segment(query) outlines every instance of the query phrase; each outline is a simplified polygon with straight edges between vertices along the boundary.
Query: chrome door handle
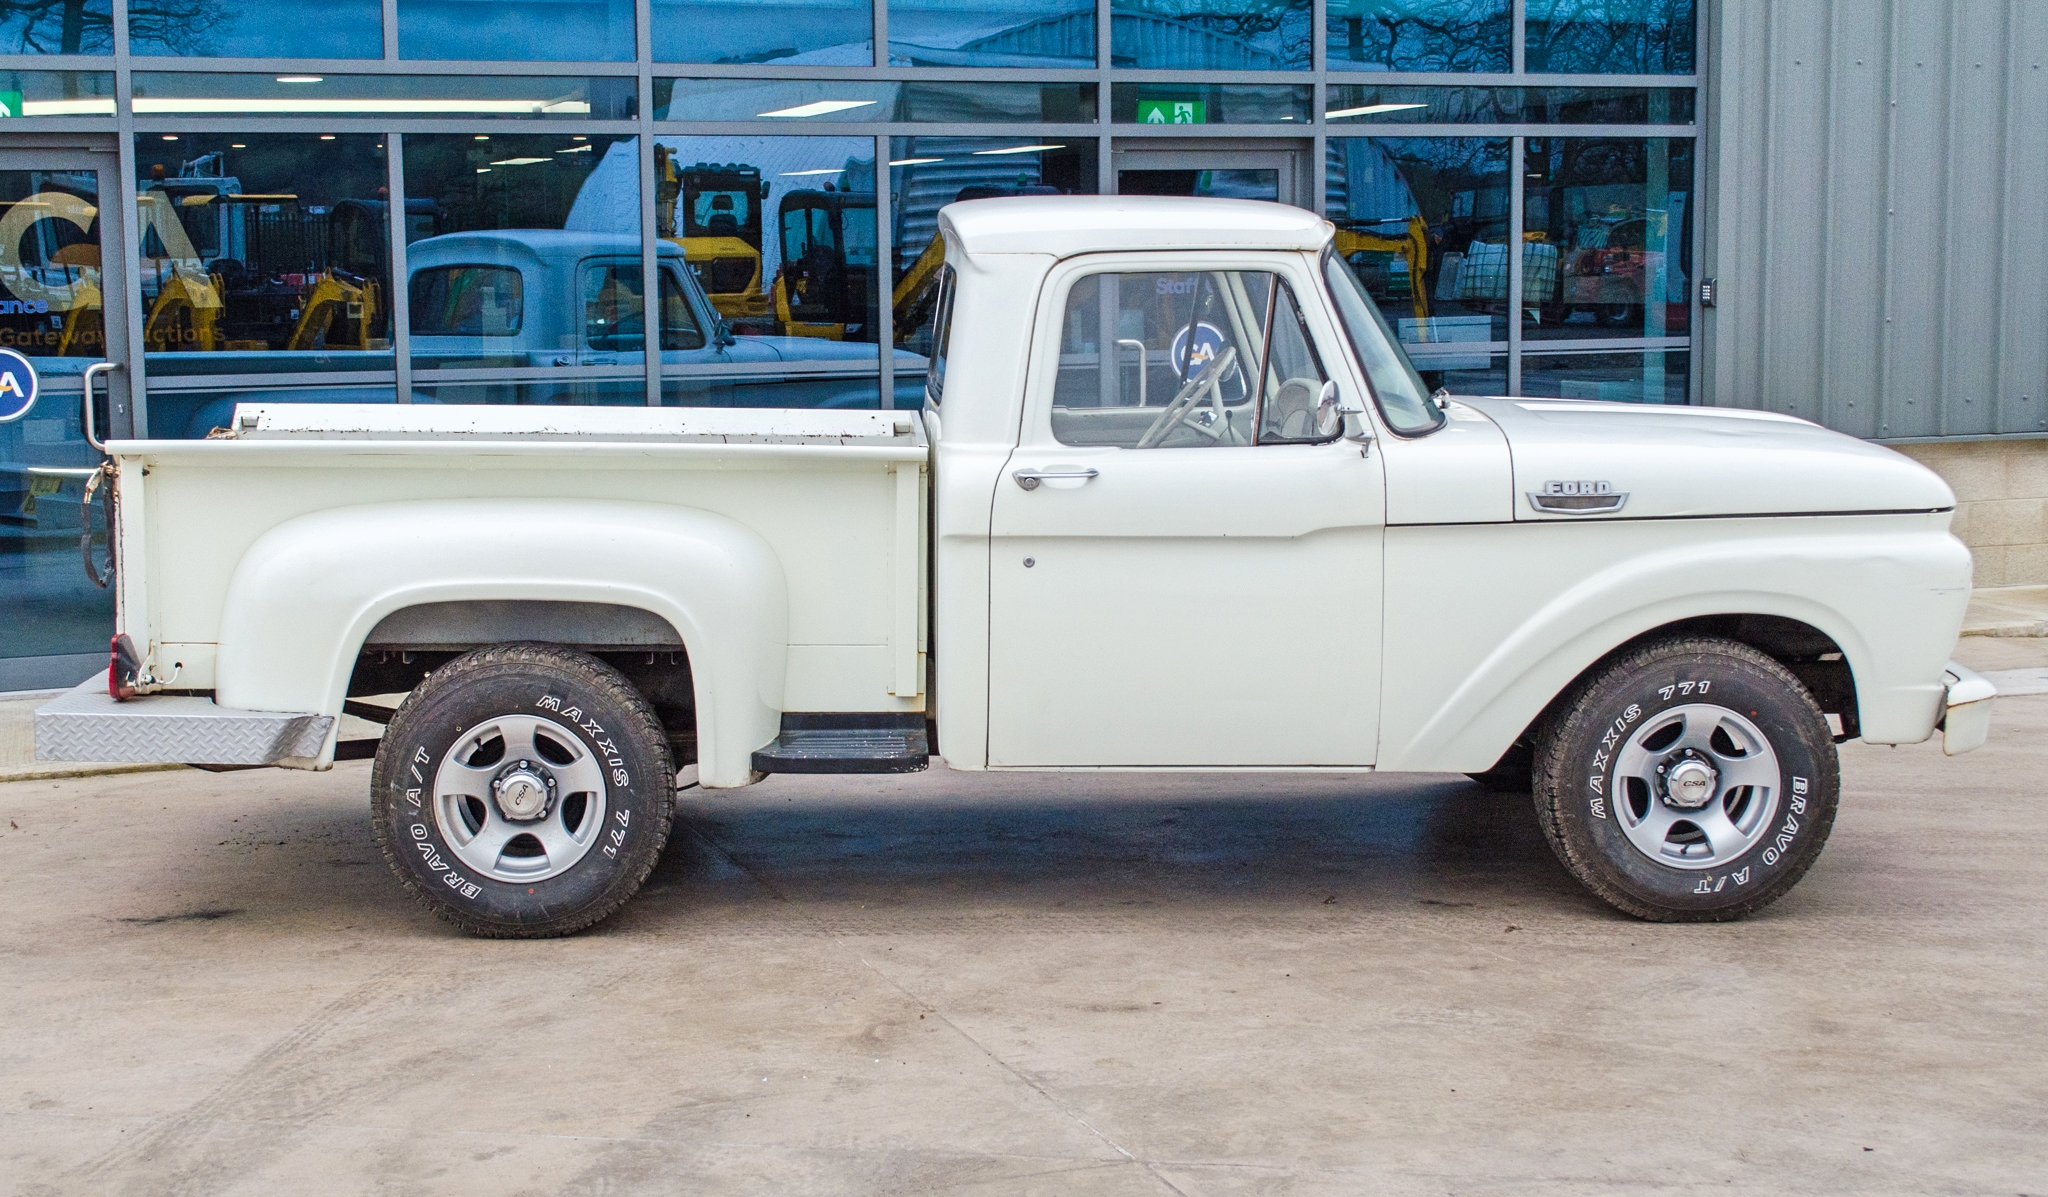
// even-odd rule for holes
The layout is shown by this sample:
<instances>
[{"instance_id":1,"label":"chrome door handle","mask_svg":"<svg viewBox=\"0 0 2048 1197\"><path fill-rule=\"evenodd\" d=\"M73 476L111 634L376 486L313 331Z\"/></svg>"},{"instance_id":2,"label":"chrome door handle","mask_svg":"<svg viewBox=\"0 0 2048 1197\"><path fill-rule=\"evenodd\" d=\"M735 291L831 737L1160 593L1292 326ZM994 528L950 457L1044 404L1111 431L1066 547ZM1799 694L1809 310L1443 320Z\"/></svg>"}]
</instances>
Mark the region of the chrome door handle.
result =
<instances>
[{"instance_id":1,"label":"chrome door handle","mask_svg":"<svg viewBox=\"0 0 2048 1197\"><path fill-rule=\"evenodd\" d=\"M104 454L107 446L96 435L93 400L95 375L102 373L108 373L119 367L119 362L102 362L88 366L83 375L83 394L82 429L84 438L90 446Z\"/></svg>"},{"instance_id":2,"label":"chrome door handle","mask_svg":"<svg viewBox=\"0 0 2048 1197\"><path fill-rule=\"evenodd\" d=\"M1052 479L1079 479L1085 482L1098 476L1099 472L1092 468L1077 470L1059 470L1041 471L1026 469L1015 471L1012 476L1023 490L1030 491L1037 489L1043 480Z\"/></svg>"}]
</instances>

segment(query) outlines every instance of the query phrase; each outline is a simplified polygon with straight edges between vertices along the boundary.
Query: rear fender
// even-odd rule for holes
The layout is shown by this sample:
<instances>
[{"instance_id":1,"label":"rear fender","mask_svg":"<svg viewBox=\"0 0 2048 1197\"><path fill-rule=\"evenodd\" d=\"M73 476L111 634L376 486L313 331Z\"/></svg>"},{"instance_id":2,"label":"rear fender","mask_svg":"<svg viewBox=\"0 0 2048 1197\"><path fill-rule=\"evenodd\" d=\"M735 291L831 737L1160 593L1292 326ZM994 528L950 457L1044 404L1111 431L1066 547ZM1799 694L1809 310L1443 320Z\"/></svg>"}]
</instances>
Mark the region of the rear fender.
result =
<instances>
[{"instance_id":1,"label":"rear fender","mask_svg":"<svg viewBox=\"0 0 2048 1197\"><path fill-rule=\"evenodd\" d=\"M787 655L787 587L780 561L763 538L727 517L672 506L596 500L477 499L385 503L327 510L289 520L260 537L237 564L224 606L215 678L217 702L233 708L339 714L357 655L372 628L394 611L424 603L505 599L592 602L643 609L673 625L689 655L695 690L700 780L709 788L747 785L752 752L772 740L779 729Z\"/></svg>"}]
</instances>

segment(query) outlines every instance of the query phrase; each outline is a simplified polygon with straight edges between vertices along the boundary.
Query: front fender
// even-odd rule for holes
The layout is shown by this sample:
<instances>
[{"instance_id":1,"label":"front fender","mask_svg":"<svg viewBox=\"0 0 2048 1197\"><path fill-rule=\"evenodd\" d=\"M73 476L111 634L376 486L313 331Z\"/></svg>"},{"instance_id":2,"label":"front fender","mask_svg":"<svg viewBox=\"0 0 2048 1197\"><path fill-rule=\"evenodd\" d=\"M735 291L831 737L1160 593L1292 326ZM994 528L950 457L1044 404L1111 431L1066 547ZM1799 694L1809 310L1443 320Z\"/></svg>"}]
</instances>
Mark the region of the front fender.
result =
<instances>
[{"instance_id":1,"label":"front fender","mask_svg":"<svg viewBox=\"0 0 2048 1197\"><path fill-rule=\"evenodd\" d=\"M779 730L787 656L787 585L780 560L762 537L727 517L672 506L603 500L470 499L381 503L327 510L292 519L268 531L247 550L233 573L223 611L215 679L217 702L228 707L339 714L356 657L372 628L393 611L423 603L492 599L583 601L638 608L662 617L676 629L689 655L695 688L700 779L708 788L746 785L752 752L772 740Z\"/></svg>"},{"instance_id":2,"label":"front fender","mask_svg":"<svg viewBox=\"0 0 2048 1197\"><path fill-rule=\"evenodd\" d=\"M1912 531L1742 537L1631 555L1592 565L1591 572L1532 603L1525 615L1512 615L1471 665L1445 677L1405 679L1388 674L1380 767L1392 771L1479 771L1490 767L1558 694L1602 657L1637 636L1682 620L1715 615L1774 615L1806 623L1834 639L1854 674L1863 739L1881 743L1919 742L1931 734L1941 713L1944 664L1968 603L1969 552L1947 532ZM1504 580L1498 588L1476 585L1488 603L1511 602L1514 591ZM1402 616L1390 606L1387 626L1392 634Z\"/></svg>"}]
</instances>

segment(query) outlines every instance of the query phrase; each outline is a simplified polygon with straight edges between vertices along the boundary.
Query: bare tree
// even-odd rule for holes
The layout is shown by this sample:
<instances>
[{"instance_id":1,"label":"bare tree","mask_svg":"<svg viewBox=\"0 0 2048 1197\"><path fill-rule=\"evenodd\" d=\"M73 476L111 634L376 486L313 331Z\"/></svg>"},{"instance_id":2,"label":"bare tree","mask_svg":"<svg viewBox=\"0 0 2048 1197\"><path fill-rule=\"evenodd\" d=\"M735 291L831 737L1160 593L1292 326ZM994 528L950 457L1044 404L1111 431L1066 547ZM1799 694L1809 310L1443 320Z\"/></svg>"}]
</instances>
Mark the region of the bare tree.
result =
<instances>
[{"instance_id":1,"label":"bare tree","mask_svg":"<svg viewBox=\"0 0 2048 1197\"><path fill-rule=\"evenodd\" d=\"M17 28L19 53L101 53L111 48L112 34L111 7L103 0L0 0L0 28ZM237 14L217 0L132 0L129 9L130 42L174 52L188 53L208 49L205 37Z\"/></svg>"}]
</instances>

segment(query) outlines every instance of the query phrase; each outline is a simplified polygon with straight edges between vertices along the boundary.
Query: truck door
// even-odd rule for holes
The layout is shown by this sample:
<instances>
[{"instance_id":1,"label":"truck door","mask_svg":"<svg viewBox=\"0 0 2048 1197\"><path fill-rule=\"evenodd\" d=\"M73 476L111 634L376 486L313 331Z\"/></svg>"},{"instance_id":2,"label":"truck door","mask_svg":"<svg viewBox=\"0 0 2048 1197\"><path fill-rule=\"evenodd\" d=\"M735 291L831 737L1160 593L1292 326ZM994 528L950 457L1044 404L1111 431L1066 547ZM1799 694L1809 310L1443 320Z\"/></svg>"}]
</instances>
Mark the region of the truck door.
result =
<instances>
[{"instance_id":1,"label":"truck door","mask_svg":"<svg viewBox=\"0 0 2048 1197\"><path fill-rule=\"evenodd\" d=\"M1297 255L1208 253L1197 255L1130 254L1078 260L1056 270L1045 285L1019 444L999 479L992 514L989 753L991 766L1297 766L1371 764L1377 743L1384 490L1379 456L1339 437L1318 414L1327 380L1355 398L1363 395L1308 269Z\"/></svg>"}]
</instances>

